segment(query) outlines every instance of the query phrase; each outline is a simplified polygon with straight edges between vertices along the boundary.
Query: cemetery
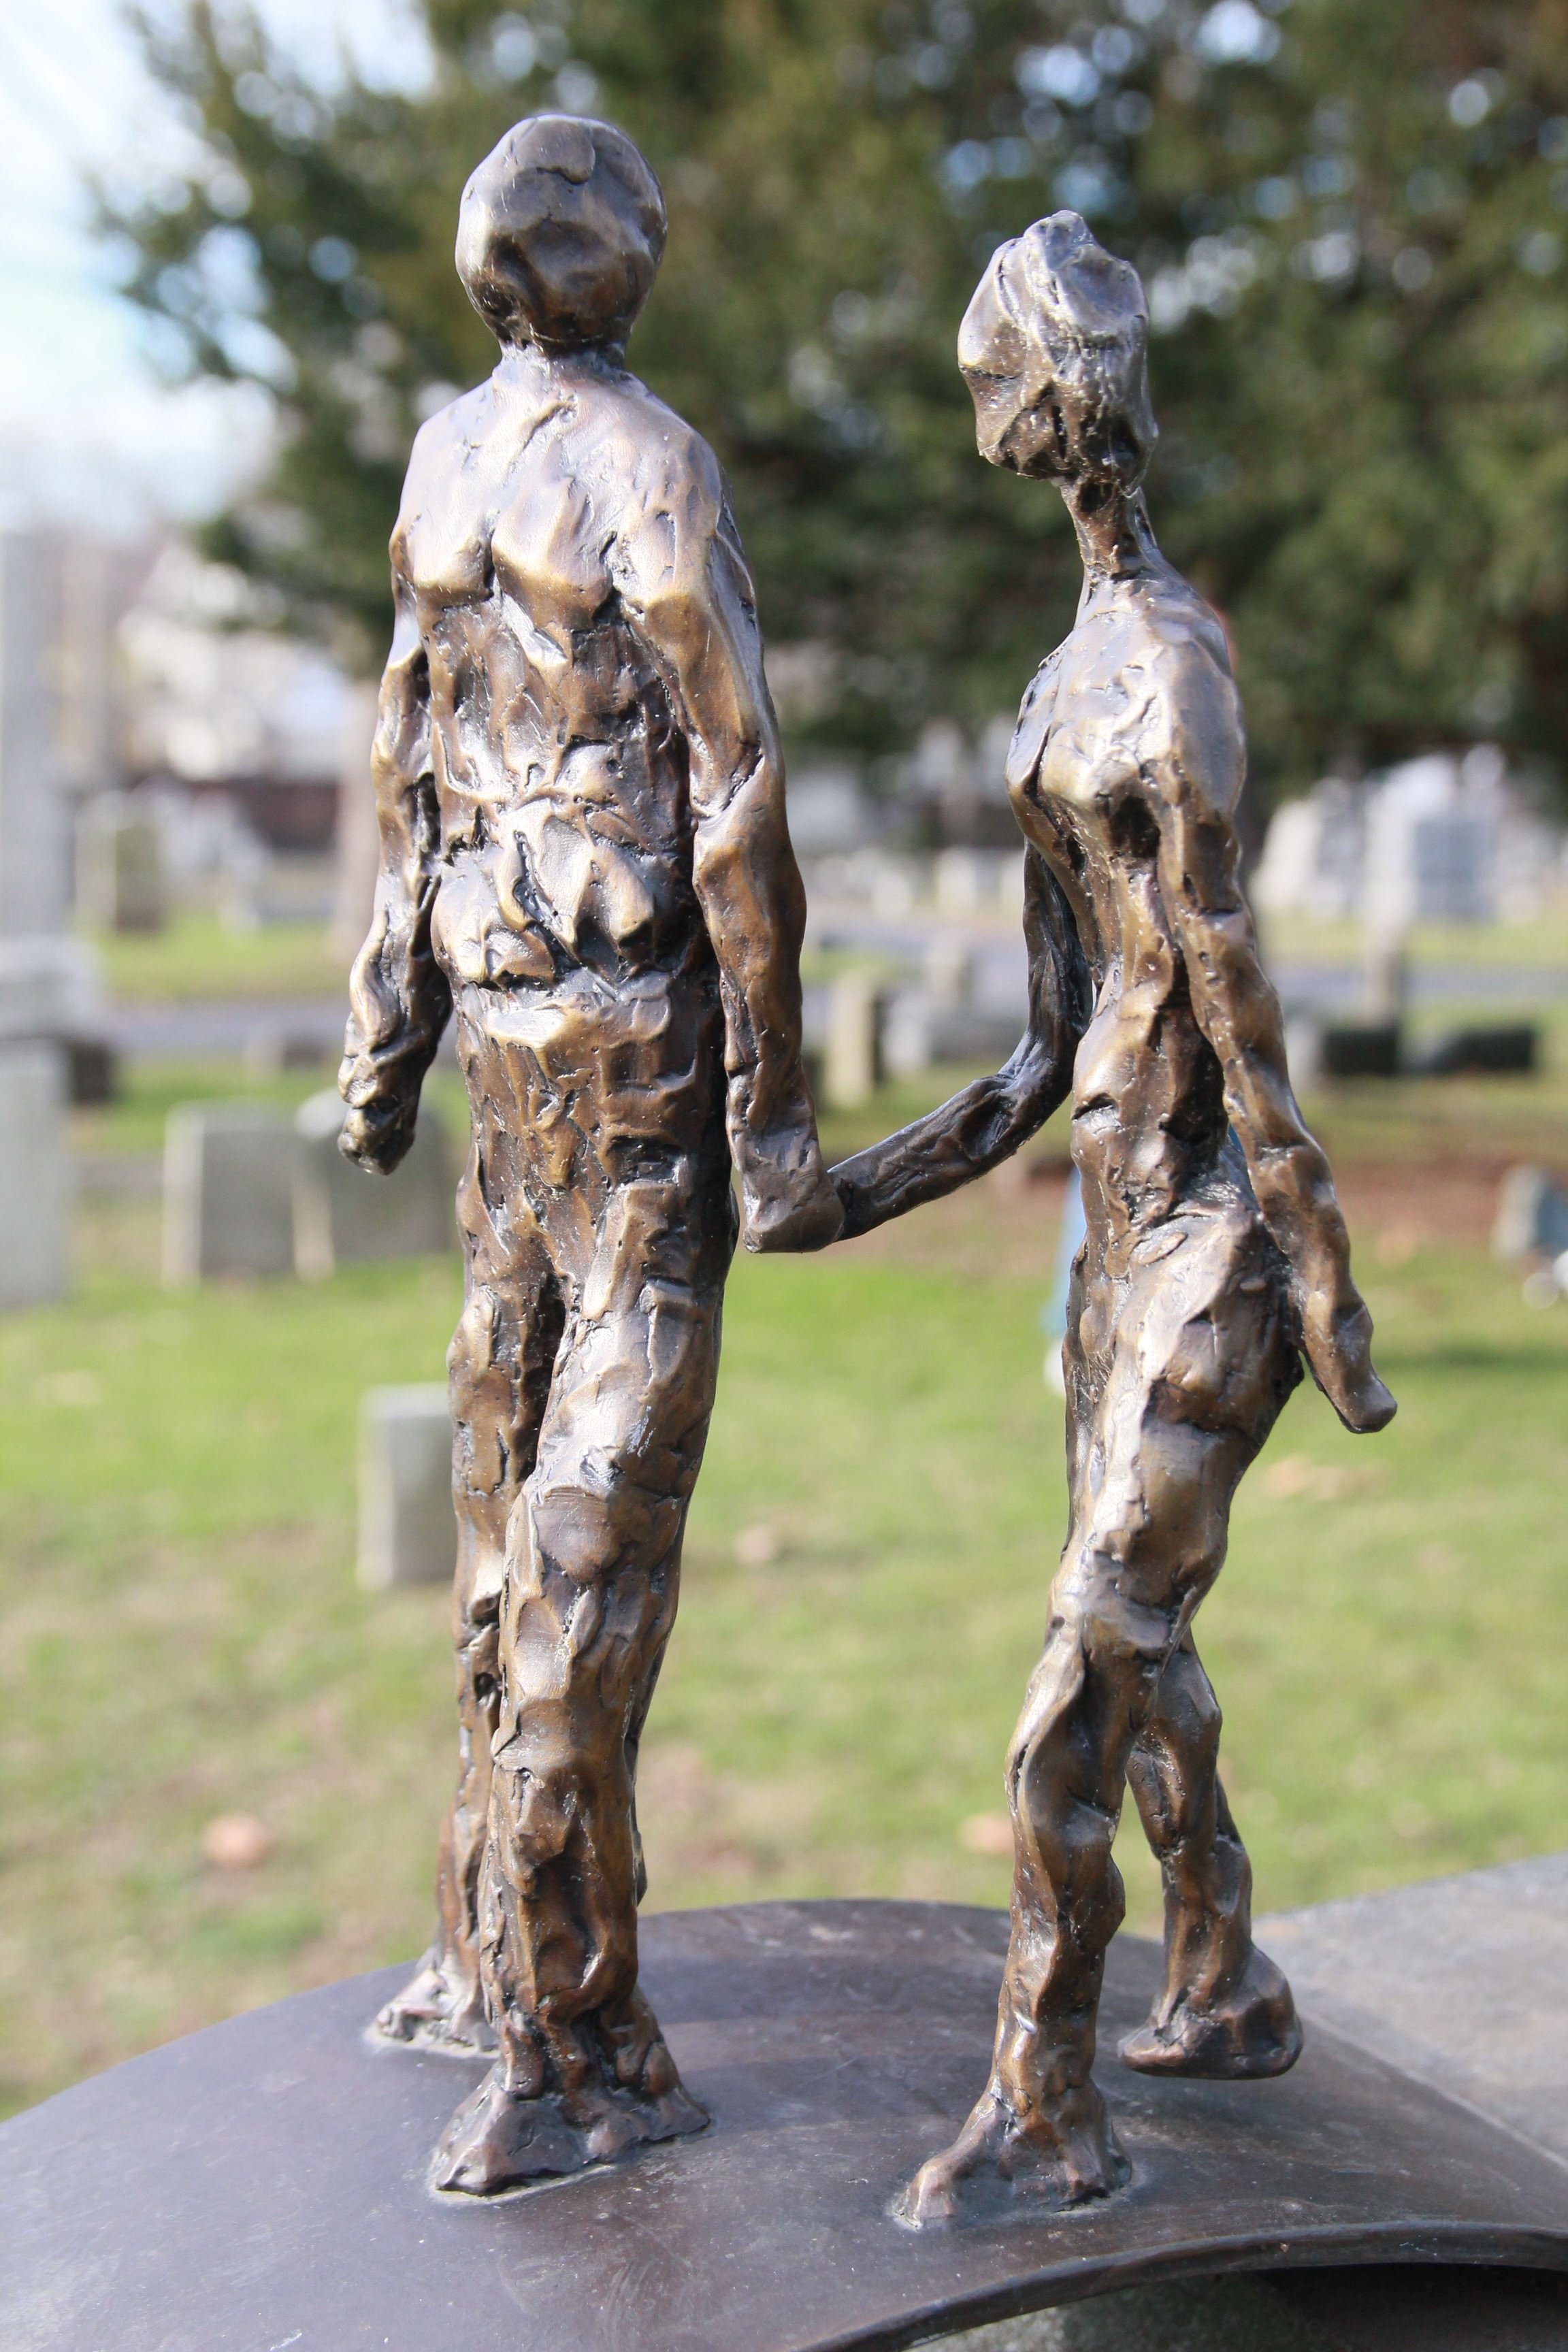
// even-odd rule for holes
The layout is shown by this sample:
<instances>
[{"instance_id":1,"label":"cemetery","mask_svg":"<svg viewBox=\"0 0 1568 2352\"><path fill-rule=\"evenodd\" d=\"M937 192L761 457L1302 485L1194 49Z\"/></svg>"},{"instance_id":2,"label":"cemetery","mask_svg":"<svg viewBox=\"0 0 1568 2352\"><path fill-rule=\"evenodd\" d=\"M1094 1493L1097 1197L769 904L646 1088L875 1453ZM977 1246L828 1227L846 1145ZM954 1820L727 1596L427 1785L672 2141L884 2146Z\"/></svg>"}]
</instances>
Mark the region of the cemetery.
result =
<instances>
[{"instance_id":1,"label":"cemetery","mask_svg":"<svg viewBox=\"0 0 1568 2352\"><path fill-rule=\"evenodd\" d=\"M171 1108L235 1097L238 1066L132 1065L119 1104L68 1115L79 1147L71 1296L0 1321L0 1444L13 1526L5 1558L7 1760L13 1847L0 2071L13 2106L178 2030L413 1950L423 1926L428 1844L443 1796L448 1669L439 1585L364 1591L356 1581L362 1402L371 1390L437 1381L461 1287L457 1254L345 1264L328 1282L235 1278L170 1290L163 1284L161 1148ZM1037 1310L1052 1286L1064 1145L1050 1130L1029 1162L831 1261L742 1261L733 1280L721 1401L689 1539L683 1612L642 1768L655 1901L672 1904L842 1891L1000 1902L1006 1869L976 1829L1000 1814L994 1761L1010 1711L994 1658L1027 1659L1037 1637L1060 1406L1040 1381ZM1562 1161L1568 1088L1556 1062L1538 1076L1359 1087L1312 1098L1385 1320L1404 1409L1373 1468L1310 1391L1299 1395L1237 1523L1237 1573L1212 1609L1211 1647L1228 1671L1226 1740L1271 1908L1550 1849L1568 1807L1568 1769L1531 1731L1568 1704L1556 1501L1568 1307L1544 1313L1522 1297L1523 1262L1494 1257L1491 1230L1507 1167ZM50 1934L84 1842L99 1856L114 1961L107 1975ZM948 1085L945 1070L824 1120L836 1155L911 1116ZM224 1874L202 1860L203 1823L238 1806L260 1815L276 1839L264 1865ZM112 1703L117 1748L61 1753L64 1727ZM374 1833L324 1791L371 1773L381 1793ZM1158 1916L1150 1867L1127 1845L1133 1926ZM279 1123L317 1087L309 1074L268 1082ZM1522 1654L1510 1643L1521 1618L1541 1631ZM1312 1660L1334 1660L1331 1705Z\"/></svg>"},{"instance_id":2,"label":"cemetery","mask_svg":"<svg viewBox=\"0 0 1568 2352\"><path fill-rule=\"evenodd\" d=\"M81 929L13 950L15 1181L27 1211L0 1338L0 1449L13 1516L1 1586L12 1819L26 1826L7 1866L22 1930L0 1944L0 2080L10 2108L210 2020L392 1961L417 1946L446 1767L451 1427L440 1367L461 1291L450 1192L467 1113L454 1067L437 1064L414 1159L383 1182L342 1160L331 1072L342 961L318 921L237 929L199 899L155 928L110 929L89 894ZM1331 1150L1403 1412L1369 1463L1310 1390L1298 1396L1235 1522L1243 1568L1205 1613L1207 1654L1226 1685L1228 1769L1270 1911L1522 1858L1557 1842L1568 1779L1531 1731L1564 1701L1554 1480L1568 1334L1564 1132L1568 1104L1568 971L1553 925L1519 908L1481 920L1417 915L1404 933L1393 984L1419 1025L1526 1019L1540 1041L1530 1069L1311 1076L1307 1114ZM682 1618L639 1769L655 1911L788 1895L1001 1903L1008 1839L993 1763L1008 1723L1000 1659L1026 1669L1059 1491L1057 1396L1040 1378L1039 1308L1055 1288L1068 1137L1058 1117L1016 1161L937 1208L821 1259L739 1262L731 1286L720 1405L689 1538ZM806 1040L828 1152L839 1158L918 1113L1009 1049L1022 1010L1016 851L833 851L807 860ZM1376 1011L1388 985L1354 917L1276 921L1287 1000ZM52 1937L81 1852L96 1856L110 1965ZM109 1040L116 1066L110 1099L72 1104L67 1034ZM1131 1931L1157 1931L1158 1878L1139 1844L1120 1839ZM61 1727L109 1706L116 1744L61 1759ZM342 1797L374 1786L374 1821Z\"/></svg>"},{"instance_id":3,"label":"cemetery","mask_svg":"<svg viewBox=\"0 0 1568 2352\"><path fill-rule=\"evenodd\" d=\"M1329 0L812 1L786 9L609 0L221 11L179 5L90 37L46 0L0 100L0 299L20 321L0 452L0 2352L1568 2352L1568 1601L1561 1543L1568 1329L1568 514L1562 467L1568 59L1551 8L1341 11Z\"/></svg>"},{"instance_id":4,"label":"cemetery","mask_svg":"<svg viewBox=\"0 0 1568 2352\"><path fill-rule=\"evenodd\" d=\"M462 1289L451 1196L468 1116L452 1060L437 1061L413 1154L391 1179L367 1179L337 1150L343 953L329 909L235 923L232 859L180 873L162 845L192 807L108 796L78 822L75 913L0 946L0 1454L12 1524L0 1570L14 1927L0 1944L0 2094L8 2110L216 2019L393 1962L417 1948L446 1768L452 1425L441 1364ZM1369 1461L1310 1389L1297 1396L1235 1519L1239 1566L1205 1614L1205 1653L1226 1689L1227 1775L1270 1913L1517 1860L1558 1843L1568 1776L1533 1730L1563 1707L1568 1613L1556 1570L1562 1381L1568 1367L1568 971L1553 898L1456 900L1413 897L1391 931L1355 899L1274 902L1263 915L1309 1118L1331 1152L1402 1415ZM694 1906L846 1896L1000 1905L1011 1838L994 1771L1015 1682L1031 1657L1060 1496L1058 1331L1041 1381L1041 1307L1058 1293L1068 1140L1062 1117L972 1190L819 1259L740 1260L731 1281L719 1407L688 1540L682 1615L639 1766L656 1958L659 1918ZM1020 855L988 838L931 849L824 823L843 772L805 791L805 1043L828 1154L842 1159L1010 1052L1026 1008ZM1203 2287L1150 2304L1148 2326L1289 2327L1289 2305L1205 2304ZM1131 1933L1158 1932L1159 1878L1138 1841L1118 1840ZM84 1852L96 1869L102 1953L55 1937ZM109 1712L114 1742L63 1753L65 1726ZM1531 1038L1525 1055L1452 1050L1513 1025ZM250 856L251 905L271 887Z\"/></svg>"}]
</instances>

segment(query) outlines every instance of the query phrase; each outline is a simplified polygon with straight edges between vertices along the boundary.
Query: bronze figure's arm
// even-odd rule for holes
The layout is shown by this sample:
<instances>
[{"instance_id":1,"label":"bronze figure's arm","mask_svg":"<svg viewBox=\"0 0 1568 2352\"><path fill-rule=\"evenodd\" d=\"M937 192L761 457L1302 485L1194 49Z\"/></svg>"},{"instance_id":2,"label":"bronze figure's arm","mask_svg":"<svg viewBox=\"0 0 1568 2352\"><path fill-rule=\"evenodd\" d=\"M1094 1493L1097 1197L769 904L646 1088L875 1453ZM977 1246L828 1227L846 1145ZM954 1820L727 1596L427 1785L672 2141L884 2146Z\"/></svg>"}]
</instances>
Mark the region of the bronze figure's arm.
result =
<instances>
[{"instance_id":1,"label":"bronze figure's arm","mask_svg":"<svg viewBox=\"0 0 1568 2352\"><path fill-rule=\"evenodd\" d=\"M1380 1429L1394 1417L1395 1402L1371 1364L1371 1318L1351 1276L1349 1238L1325 1154L1305 1126L1289 1082L1279 1001L1261 966L1253 921L1239 883L1237 845L1230 817L1241 783L1244 751L1234 686L1213 655L1191 644L1181 650L1168 700L1176 716L1168 750L1143 770L1160 824L1159 867L1162 891L1183 950L1195 1016L1222 1066L1226 1111L1244 1151L1261 1216L1291 1267L1304 1352L1315 1380L1347 1427L1362 1433Z\"/></svg>"},{"instance_id":2,"label":"bronze figure's arm","mask_svg":"<svg viewBox=\"0 0 1568 2352\"><path fill-rule=\"evenodd\" d=\"M819 1248L839 1232L840 1210L823 1161L812 1099L803 1066L799 957L805 931L805 897L787 833L783 762L763 668L753 589L714 459L699 442L627 538L618 584L624 609L658 662L689 746L694 886L718 965L724 1019L728 1139L742 1192L744 1245L754 1252Z\"/></svg>"},{"instance_id":3,"label":"bronze figure's arm","mask_svg":"<svg viewBox=\"0 0 1568 2352\"><path fill-rule=\"evenodd\" d=\"M393 646L382 683L372 767L382 846L370 932L352 969L346 1049L338 1084L349 1108L339 1147L363 1168L387 1174L405 1157L414 1136L420 1088L450 1012L450 990L432 954L431 922L440 850L440 824L433 771L428 668L412 588L395 560L395 626Z\"/></svg>"},{"instance_id":4,"label":"bronze figure's arm","mask_svg":"<svg viewBox=\"0 0 1568 2352\"><path fill-rule=\"evenodd\" d=\"M1025 931L1029 959L1029 1017L1026 1034L1001 1071L973 1082L931 1113L831 1170L845 1211L844 1237L853 1237L959 1187L1011 1157L1052 1114L1070 1092L1075 1051L1089 1017L1091 992L1087 966L1068 904L1040 852L1032 846L1026 853Z\"/></svg>"}]
</instances>

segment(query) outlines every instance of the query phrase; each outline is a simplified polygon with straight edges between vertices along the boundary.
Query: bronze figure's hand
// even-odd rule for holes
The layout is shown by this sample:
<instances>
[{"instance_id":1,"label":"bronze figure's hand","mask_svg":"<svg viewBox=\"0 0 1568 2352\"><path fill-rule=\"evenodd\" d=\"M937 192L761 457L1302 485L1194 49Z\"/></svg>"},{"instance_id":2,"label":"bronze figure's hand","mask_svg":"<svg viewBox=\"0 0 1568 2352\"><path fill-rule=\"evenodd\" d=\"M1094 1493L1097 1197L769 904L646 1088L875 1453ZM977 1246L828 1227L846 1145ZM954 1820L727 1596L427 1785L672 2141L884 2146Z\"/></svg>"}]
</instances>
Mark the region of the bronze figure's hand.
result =
<instances>
[{"instance_id":1,"label":"bronze figure's hand","mask_svg":"<svg viewBox=\"0 0 1568 2352\"><path fill-rule=\"evenodd\" d=\"M1031 847L1025 856L1024 932L1028 957L1028 1024L1023 1037L1001 1071L970 1084L947 1102L888 1139L836 1165L830 1172L844 1214L838 1238L852 1238L957 1189L1013 1157L1066 1099L1072 1082L1074 1057L1090 1015L1091 992L1088 968L1068 901L1045 858Z\"/></svg>"},{"instance_id":2,"label":"bronze figure's hand","mask_svg":"<svg viewBox=\"0 0 1568 2352\"><path fill-rule=\"evenodd\" d=\"M812 1253L839 1239L845 1225L845 1208L837 1189L819 1163L812 1182L795 1191L782 1191L753 1207L748 1205L743 1232L743 1246L753 1254Z\"/></svg>"},{"instance_id":3,"label":"bronze figure's hand","mask_svg":"<svg viewBox=\"0 0 1568 2352\"><path fill-rule=\"evenodd\" d=\"M388 1175L400 1164L413 1143L416 1121L417 1103L394 1097L389 1099L372 1096L361 1101L354 1100L347 1070L340 1079L340 1088L350 1105L338 1140L338 1149L345 1158L370 1173Z\"/></svg>"},{"instance_id":4,"label":"bronze figure's hand","mask_svg":"<svg viewBox=\"0 0 1568 2352\"><path fill-rule=\"evenodd\" d=\"M1370 1353L1373 1328L1368 1308L1348 1278L1340 1291L1309 1290L1300 1302L1302 1349L1316 1382L1347 1429L1359 1433L1373 1433L1387 1426L1396 1414L1396 1402L1374 1370Z\"/></svg>"}]
</instances>

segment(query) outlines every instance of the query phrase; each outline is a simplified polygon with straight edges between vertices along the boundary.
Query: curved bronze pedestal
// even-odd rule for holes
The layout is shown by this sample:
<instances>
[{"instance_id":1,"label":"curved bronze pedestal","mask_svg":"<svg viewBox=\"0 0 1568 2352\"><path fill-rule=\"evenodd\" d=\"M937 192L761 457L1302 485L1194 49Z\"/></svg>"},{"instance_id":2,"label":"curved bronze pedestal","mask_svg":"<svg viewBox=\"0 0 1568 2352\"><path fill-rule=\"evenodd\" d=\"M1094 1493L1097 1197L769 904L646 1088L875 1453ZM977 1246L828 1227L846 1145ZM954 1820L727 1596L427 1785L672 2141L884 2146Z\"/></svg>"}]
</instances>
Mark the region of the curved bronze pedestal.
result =
<instances>
[{"instance_id":1,"label":"curved bronze pedestal","mask_svg":"<svg viewBox=\"0 0 1568 2352\"><path fill-rule=\"evenodd\" d=\"M404 1972L383 1970L241 2017L112 2070L0 2127L0 2341L8 2352L826 2352L835 2347L894 2347L994 2318L1163 2279L1356 2265L1468 2263L1568 2271L1568 2168L1524 2138L1314 2023L1309 2000L1307 2053L1284 2080L1255 2084L1190 2083L1128 2074L1112 2053L1146 2009L1159 1971L1153 1946L1119 1938L1107 1974L1100 2074L1134 2176L1120 2196L1063 2215L1021 2205L980 2221L911 2236L889 2221L889 2205L923 2156L949 2137L984 2079L1006 1924L1000 1914L934 1905L849 1902L762 1905L653 1916L643 1923L643 1978L688 2084L714 2116L710 2132L492 2203L436 2196L426 2184L429 2151L464 2083L480 2071L454 2059L370 2046L364 2029ZM1465 2339L1522 2348L1562 2339L1517 2334Z\"/></svg>"}]
</instances>

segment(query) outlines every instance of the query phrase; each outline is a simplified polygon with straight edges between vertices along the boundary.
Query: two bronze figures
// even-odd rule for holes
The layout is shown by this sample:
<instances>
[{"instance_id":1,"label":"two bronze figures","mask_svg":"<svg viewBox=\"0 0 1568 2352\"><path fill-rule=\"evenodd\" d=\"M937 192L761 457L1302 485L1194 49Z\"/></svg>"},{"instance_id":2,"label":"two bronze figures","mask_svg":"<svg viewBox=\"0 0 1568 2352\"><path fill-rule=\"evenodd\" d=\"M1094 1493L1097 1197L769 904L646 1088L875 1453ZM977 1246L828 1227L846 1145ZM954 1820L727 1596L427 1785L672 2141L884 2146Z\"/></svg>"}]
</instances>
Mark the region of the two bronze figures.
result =
<instances>
[{"instance_id":1,"label":"two bronze figures","mask_svg":"<svg viewBox=\"0 0 1568 2352\"><path fill-rule=\"evenodd\" d=\"M827 1171L802 1066L798 961L805 919L752 587L721 473L704 443L625 369L624 343L658 269L666 226L657 182L629 141L601 124L545 116L520 124L472 176L461 206L458 271L502 347L494 374L422 428L393 542L397 621L374 758L384 856L372 929L353 971L343 1149L374 1170L396 1164L444 1024L454 1018L474 1134L459 1198L467 1300L450 1355L460 1549L454 1597L462 1763L441 1851L437 1943L377 2027L385 2037L495 2057L437 2152L437 2186L481 2196L703 2127L637 1980L637 1750L676 1607L681 1538L715 1392L722 1289L732 1249L815 1250L948 1192L1015 1151L1070 1094L1088 1232L1075 1271L1067 1357L1070 1520L1045 1644L1006 1762L1016 1848L1011 1934L991 2079L955 2144L922 2167L900 2207L910 2224L949 2219L1000 2184L1062 2204L1110 2191L1127 2174L1090 2074L1103 1957L1123 1908L1110 1843L1129 1785L1164 1877L1167 1983L1122 2059L1144 2070L1241 2077L1282 2073L1301 2045L1288 1985L1249 1937L1249 1866L1216 1773L1220 1713L1193 1642L1193 1617L1223 1563L1231 1496L1307 1363L1350 1428L1389 1420L1328 1168L1289 1093L1277 1001L1259 967L1230 824L1244 759L1239 706L1218 621L1157 550L1139 488L1152 443L1139 278L1062 213L997 251L963 320L959 353L988 460L1058 486L1077 528L1086 575L1077 624L1025 696L1007 773L1026 849L1030 1024L1009 1064L889 1140Z\"/></svg>"}]
</instances>

